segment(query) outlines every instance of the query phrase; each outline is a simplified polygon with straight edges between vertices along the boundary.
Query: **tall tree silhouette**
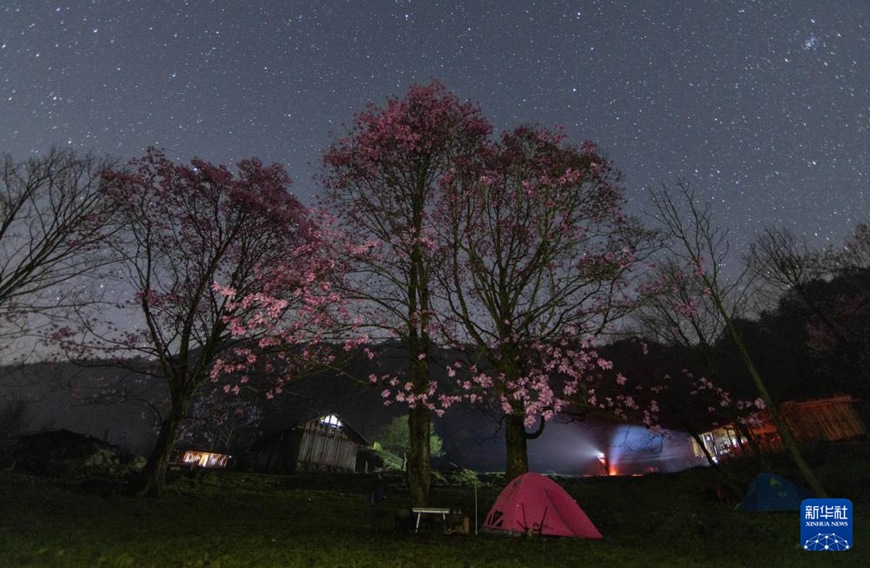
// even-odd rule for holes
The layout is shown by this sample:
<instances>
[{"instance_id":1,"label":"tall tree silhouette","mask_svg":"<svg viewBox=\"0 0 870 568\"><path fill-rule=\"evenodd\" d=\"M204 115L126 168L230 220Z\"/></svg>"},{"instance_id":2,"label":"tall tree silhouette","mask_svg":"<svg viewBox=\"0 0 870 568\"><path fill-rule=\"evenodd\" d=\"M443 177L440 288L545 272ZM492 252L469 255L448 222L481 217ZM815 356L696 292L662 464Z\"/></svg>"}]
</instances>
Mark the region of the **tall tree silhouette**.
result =
<instances>
[{"instance_id":1,"label":"tall tree silhouette","mask_svg":"<svg viewBox=\"0 0 870 568\"><path fill-rule=\"evenodd\" d=\"M430 470L430 408L436 397L437 383L429 377L436 320L433 303L434 270L441 259L434 238L431 214L447 177L459 175L475 159L491 128L474 105L462 102L437 82L423 86L413 86L403 98L390 98L382 108L372 105L356 117L347 135L333 143L324 153L322 181L326 194L326 204L339 220L340 226L356 246L347 247L354 277L349 295L363 302L367 323L385 336L397 338L407 347L409 355L407 376L393 379L401 386L395 397L409 404L409 471L411 502L415 506L425 505L428 499Z\"/></svg>"},{"instance_id":2,"label":"tall tree silhouette","mask_svg":"<svg viewBox=\"0 0 870 568\"><path fill-rule=\"evenodd\" d=\"M138 315L138 328L98 332L99 327L92 324L85 349L113 352L120 356L135 352L153 362L166 385L170 403L161 424L157 441L148 459L139 493L157 497L164 489L166 471L193 396L212 375L234 369L242 382L252 349L250 341L263 335L257 327L248 327L243 337L233 337L233 319L261 306L252 301L242 303L234 300L262 293L284 298L284 304L273 305L274 317L293 312L294 307L308 304L309 290L319 290L317 282L330 280L329 265L317 253L316 232L309 222L307 211L288 191L290 180L281 165L266 166L254 159L238 162L237 172L195 158L189 165L173 164L160 150L150 149L144 157L131 161L129 168L106 173L106 196L112 207L111 221L118 229L108 242L117 263L117 275L134 295L123 307ZM287 285L294 277L300 286Z\"/></svg>"}]
</instances>

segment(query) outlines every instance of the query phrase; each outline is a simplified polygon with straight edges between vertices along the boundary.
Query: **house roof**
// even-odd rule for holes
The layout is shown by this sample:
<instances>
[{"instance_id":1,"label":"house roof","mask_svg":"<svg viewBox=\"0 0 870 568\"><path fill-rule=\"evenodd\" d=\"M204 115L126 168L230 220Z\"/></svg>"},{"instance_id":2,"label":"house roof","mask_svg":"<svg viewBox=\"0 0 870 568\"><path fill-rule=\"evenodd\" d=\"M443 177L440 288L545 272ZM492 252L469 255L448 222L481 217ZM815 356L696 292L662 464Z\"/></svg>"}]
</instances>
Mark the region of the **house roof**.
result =
<instances>
[{"instance_id":1,"label":"house roof","mask_svg":"<svg viewBox=\"0 0 870 568\"><path fill-rule=\"evenodd\" d=\"M317 421L328 427L333 427L339 429L345 433L350 440L364 446L370 446L371 444L366 438L335 413L326 413L314 416L296 423L287 428L269 434L262 437L260 441L268 440L274 438L301 428L310 422Z\"/></svg>"}]
</instances>

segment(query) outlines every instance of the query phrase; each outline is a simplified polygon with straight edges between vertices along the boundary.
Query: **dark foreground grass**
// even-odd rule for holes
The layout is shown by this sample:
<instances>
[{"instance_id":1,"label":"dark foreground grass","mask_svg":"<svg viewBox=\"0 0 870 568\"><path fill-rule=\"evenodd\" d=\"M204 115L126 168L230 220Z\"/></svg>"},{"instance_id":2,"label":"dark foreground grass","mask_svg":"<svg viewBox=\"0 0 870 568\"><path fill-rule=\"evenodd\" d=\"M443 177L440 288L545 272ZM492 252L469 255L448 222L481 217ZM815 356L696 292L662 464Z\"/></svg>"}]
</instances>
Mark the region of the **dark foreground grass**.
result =
<instances>
[{"instance_id":1,"label":"dark foreground grass","mask_svg":"<svg viewBox=\"0 0 870 568\"><path fill-rule=\"evenodd\" d=\"M603 541L442 534L440 523L415 533L395 515L408 506L400 480L390 481L387 500L374 508L368 503L373 477L334 474L274 476L214 471L202 481L182 478L173 483L164 499L150 500L127 498L100 483L40 478L0 471L0 566L188 567L287 566L397 567L722 566L727 567L870 566L870 444L863 442L837 445L813 456L813 466L834 496L850 498L855 506L855 547L847 553L808 553L799 548L798 513L751 515L734 511L731 505L705 499L704 489L722 481L711 468L633 478L558 478L559 482L573 495L606 537ZM474 517L474 487L442 484L433 488L432 505L457 507ZM500 490L501 480L489 477L489 483L478 485L479 517L483 517ZM746 483L755 472L744 466L730 470L734 478ZM792 473L784 462L776 468L787 475Z\"/></svg>"}]
</instances>

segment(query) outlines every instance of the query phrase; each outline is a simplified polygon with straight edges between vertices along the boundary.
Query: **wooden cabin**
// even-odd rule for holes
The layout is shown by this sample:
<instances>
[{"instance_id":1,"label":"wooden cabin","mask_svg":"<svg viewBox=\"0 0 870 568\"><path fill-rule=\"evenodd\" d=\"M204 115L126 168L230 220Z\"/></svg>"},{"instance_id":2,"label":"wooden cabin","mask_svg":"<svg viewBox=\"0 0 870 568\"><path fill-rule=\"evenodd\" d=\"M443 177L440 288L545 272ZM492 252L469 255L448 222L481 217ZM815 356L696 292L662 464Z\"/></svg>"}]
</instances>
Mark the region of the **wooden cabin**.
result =
<instances>
[{"instance_id":1,"label":"wooden cabin","mask_svg":"<svg viewBox=\"0 0 870 568\"><path fill-rule=\"evenodd\" d=\"M790 401L781 404L779 408L782 417L789 427L797 441L801 443L844 440L865 435L866 430L855 407L856 400L847 395L828 398L803 401ZM740 454L746 450L737 429L732 425L727 425L702 434L702 438L709 452L716 457L722 457ZM763 450L774 452L782 451L784 446L778 432L766 411L759 412L761 422L749 428L749 433L756 445Z\"/></svg>"},{"instance_id":2,"label":"wooden cabin","mask_svg":"<svg viewBox=\"0 0 870 568\"><path fill-rule=\"evenodd\" d=\"M357 432L333 413L307 420L288 429L262 438L251 447L249 459L252 469L259 472L280 473L317 470L354 472L357 467L357 455L360 450L368 447L369 443Z\"/></svg>"},{"instance_id":3,"label":"wooden cabin","mask_svg":"<svg viewBox=\"0 0 870 568\"><path fill-rule=\"evenodd\" d=\"M825 399L821 399L798 402L786 402L781 405L780 412L798 440L802 442L820 440L834 441L856 437L865 434L865 428L854 405L856 401L848 396L840 396Z\"/></svg>"}]
</instances>

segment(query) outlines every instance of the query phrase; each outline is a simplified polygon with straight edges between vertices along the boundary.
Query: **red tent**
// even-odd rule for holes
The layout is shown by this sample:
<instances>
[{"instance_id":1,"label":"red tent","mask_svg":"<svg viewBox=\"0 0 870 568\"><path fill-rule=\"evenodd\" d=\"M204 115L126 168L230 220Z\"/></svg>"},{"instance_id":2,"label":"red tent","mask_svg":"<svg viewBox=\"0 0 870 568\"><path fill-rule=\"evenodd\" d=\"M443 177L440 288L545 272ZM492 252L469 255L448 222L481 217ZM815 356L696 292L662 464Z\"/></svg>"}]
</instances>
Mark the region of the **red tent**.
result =
<instances>
[{"instance_id":1,"label":"red tent","mask_svg":"<svg viewBox=\"0 0 870 568\"><path fill-rule=\"evenodd\" d=\"M514 533L601 539L602 535L579 506L564 489L551 479L535 473L526 473L512 480L495 501L484 522L484 529Z\"/></svg>"}]
</instances>

